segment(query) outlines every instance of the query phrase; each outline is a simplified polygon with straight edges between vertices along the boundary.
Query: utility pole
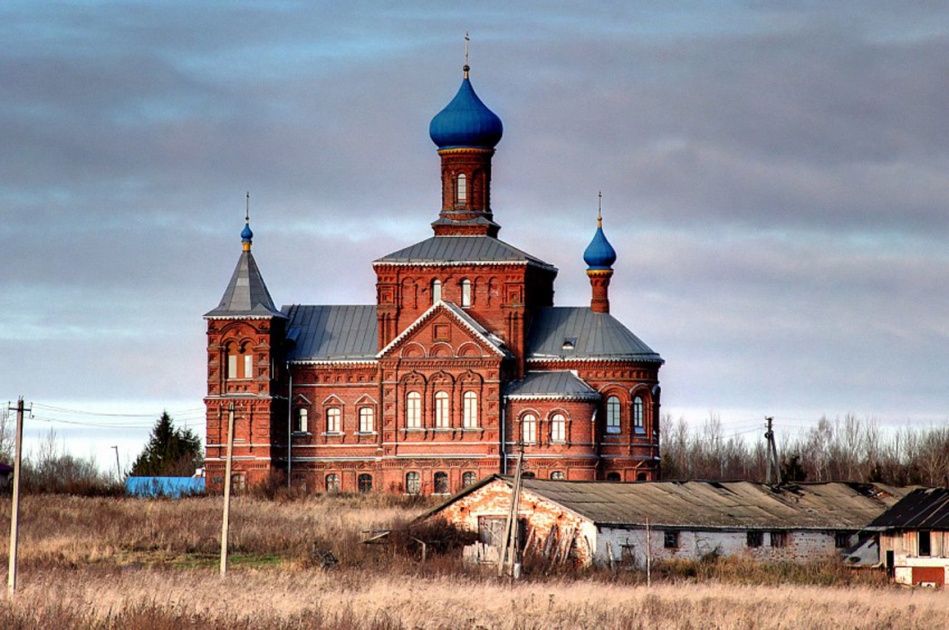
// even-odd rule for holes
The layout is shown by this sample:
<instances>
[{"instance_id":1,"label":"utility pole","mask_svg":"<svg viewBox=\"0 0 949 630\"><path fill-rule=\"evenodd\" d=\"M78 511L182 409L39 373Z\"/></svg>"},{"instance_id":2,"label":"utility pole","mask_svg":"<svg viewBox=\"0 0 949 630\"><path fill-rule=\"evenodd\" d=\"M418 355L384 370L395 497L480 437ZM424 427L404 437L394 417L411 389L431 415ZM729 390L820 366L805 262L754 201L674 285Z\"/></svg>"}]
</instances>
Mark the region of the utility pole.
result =
<instances>
[{"instance_id":1,"label":"utility pole","mask_svg":"<svg viewBox=\"0 0 949 630\"><path fill-rule=\"evenodd\" d=\"M24 401L22 395L18 400L16 407L8 406L9 410L17 410L17 418L15 444L14 471L12 501L10 542L8 574L8 594L12 597L16 591L17 568L18 534L19 504L23 433L24 407Z\"/></svg>"},{"instance_id":2,"label":"utility pole","mask_svg":"<svg viewBox=\"0 0 949 630\"><path fill-rule=\"evenodd\" d=\"M499 563L499 578L504 574L506 565L510 561L512 577L517 577L514 567L516 559L517 525L517 517L521 487L523 457L524 453L523 442L520 442L515 474L515 478L512 493L511 505L505 529L505 538L503 546L500 552Z\"/></svg>"},{"instance_id":3,"label":"utility pole","mask_svg":"<svg viewBox=\"0 0 949 630\"><path fill-rule=\"evenodd\" d=\"M772 467L774 470L774 475L779 485L781 482L776 449L775 438L773 427L773 417L766 417L767 430L764 436L767 443L767 465L766 484L772 485Z\"/></svg>"},{"instance_id":4,"label":"utility pole","mask_svg":"<svg viewBox=\"0 0 949 630\"><path fill-rule=\"evenodd\" d=\"M234 402L230 402L228 409L228 427L226 461L226 467L224 483L224 501L220 561L220 574L222 578L226 575L227 567L230 493L231 487L232 454L233 448L234 420L235 410Z\"/></svg>"},{"instance_id":5,"label":"utility pole","mask_svg":"<svg viewBox=\"0 0 949 630\"><path fill-rule=\"evenodd\" d=\"M289 361L287 359L286 364L288 379L288 395L287 399L288 403L287 430L288 428L287 459L287 484L288 490L292 488L292 439L293 435L292 418L292 413L293 379Z\"/></svg>"},{"instance_id":6,"label":"utility pole","mask_svg":"<svg viewBox=\"0 0 949 630\"><path fill-rule=\"evenodd\" d=\"M118 447L117 445L113 445L111 448L115 450L117 469L117 479L120 483L122 475L120 463Z\"/></svg>"}]
</instances>

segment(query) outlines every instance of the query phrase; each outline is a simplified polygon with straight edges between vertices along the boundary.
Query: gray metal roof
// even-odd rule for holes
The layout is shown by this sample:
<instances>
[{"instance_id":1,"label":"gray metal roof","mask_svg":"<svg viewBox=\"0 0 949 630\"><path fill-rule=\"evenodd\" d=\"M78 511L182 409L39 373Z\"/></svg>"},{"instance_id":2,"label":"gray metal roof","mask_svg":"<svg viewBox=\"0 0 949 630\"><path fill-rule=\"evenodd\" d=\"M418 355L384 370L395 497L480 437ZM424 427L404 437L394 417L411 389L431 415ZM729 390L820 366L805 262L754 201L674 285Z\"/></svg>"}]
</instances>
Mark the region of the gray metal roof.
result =
<instances>
[{"instance_id":1,"label":"gray metal roof","mask_svg":"<svg viewBox=\"0 0 949 630\"><path fill-rule=\"evenodd\" d=\"M704 481L617 483L523 479L524 490L556 503L599 525L645 527L648 522L651 527L706 529L810 529L814 530L861 529L910 490L881 485L833 482L795 485L777 488L750 482L708 482ZM489 483L498 482L513 485L512 477L491 476L468 488L423 516L433 515L452 503Z\"/></svg>"},{"instance_id":2,"label":"gray metal roof","mask_svg":"<svg viewBox=\"0 0 949 630\"><path fill-rule=\"evenodd\" d=\"M276 308L271 297L254 258L250 251L242 251L240 258L218 307L206 313L204 317L211 318L252 317L284 317Z\"/></svg>"},{"instance_id":3,"label":"gray metal roof","mask_svg":"<svg viewBox=\"0 0 949 630\"><path fill-rule=\"evenodd\" d=\"M376 310L376 305L293 305L283 307L283 311L289 318L287 338L295 343L289 352L288 359L292 361L309 361L344 360L361 361L374 360L378 345Z\"/></svg>"},{"instance_id":4,"label":"gray metal roof","mask_svg":"<svg viewBox=\"0 0 949 630\"><path fill-rule=\"evenodd\" d=\"M505 394L510 398L537 399L549 398L558 399L588 399L593 400L601 398L599 393L570 371L550 371L546 372L527 372L523 380L507 383Z\"/></svg>"},{"instance_id":5,"label":"gray metal roof","mask_svg":"<svg viewBox=\"0 0 949 630\"><path fill-rule=\"evenodd\" d=\"M553 266L502 241L488 236L436 236L397 251L374 261L374 263L399 264L422 264L479 263L526 262L553 269Z\"/></svg>"},{"instance_id":6,"label":"gray metal roof","mask_svg":"<svg viewBox=\"0 0 949 630\"><path fill-rule=\"evenodd\" d=\"M527 345L527 359L628 359L653 363L663 363L662 358L610 314L593 312L589 307L547 307L539 310L530 324Z\"/></svg>"},{"instance_id":7,"label":"gray metal roof","mask_svg":"<svg viewBox=\"0 0 949 630\"><path fill-rule=\"evenodd\" d=\"M925 489L917 489L907 495L889 510L874 520L869 527L875 530L900 529L930 529L949 530L949 489L941 488L929 488Z\"/></svg>"}]
</instances>

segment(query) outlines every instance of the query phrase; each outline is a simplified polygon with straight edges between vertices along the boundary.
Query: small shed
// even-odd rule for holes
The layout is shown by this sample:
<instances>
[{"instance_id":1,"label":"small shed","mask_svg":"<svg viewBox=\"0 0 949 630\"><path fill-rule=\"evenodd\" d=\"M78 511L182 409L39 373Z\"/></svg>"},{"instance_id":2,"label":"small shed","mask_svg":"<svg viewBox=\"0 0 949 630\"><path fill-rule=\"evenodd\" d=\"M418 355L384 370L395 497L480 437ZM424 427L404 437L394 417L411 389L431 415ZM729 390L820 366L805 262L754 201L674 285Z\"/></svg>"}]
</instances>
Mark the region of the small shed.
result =
<instances>
[{"instance_id":1,"label":"small shed","mask_svg":"<svg viewBox=\"0 0 949 630\"><path fill-rule=\"evenodd\" d=\"M573 560L580 564L645 566L647 559L698 559L707 555L740 555L760 560L805 562L837 554L860 542L861 530L904 495L903 489L877 484L827 482L774 487L745 481L725 482L702 481L618 483L524 478L519 508L520 537L524 551ZM497 555L491 548L503 534L513 491L513 478L495 475L482 480L454 496L421 518L441 517L466 530L479 532L480 548L471 552L478 559L492 561Z\"/></svg>"},{"instance_id":2,"label":"small shed","mask_svg":"<svg viewBox=\"0 0 949 630\"><path fill-rule=\"evenodd\" d=\"M883 564L898 583L909 585L922 585L942 588L949 580L949 489L943 488L915 489L868 525L868 530L878 532Z\"/></svg>"}]
</instances>

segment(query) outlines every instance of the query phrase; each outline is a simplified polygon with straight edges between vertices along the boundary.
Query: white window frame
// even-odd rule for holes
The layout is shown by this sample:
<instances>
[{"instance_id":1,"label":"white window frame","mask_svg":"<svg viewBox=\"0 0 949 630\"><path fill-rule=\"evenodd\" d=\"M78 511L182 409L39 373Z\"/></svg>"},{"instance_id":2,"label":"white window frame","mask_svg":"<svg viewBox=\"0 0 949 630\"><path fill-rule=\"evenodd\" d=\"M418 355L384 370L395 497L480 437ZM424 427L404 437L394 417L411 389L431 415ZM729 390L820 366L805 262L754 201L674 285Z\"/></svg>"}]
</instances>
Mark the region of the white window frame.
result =
<instances>
[{"instance_id":1,"label":"white window frame","mask_svg":"<svg viewBox=\"0 0 949 630\"><path fill-rule=\"evenodd\" d=\"M478 396L476 392L470 390L463 393L463 428L468 429L476 429L479 427L478 416Z\"/></svg>"},{"instance_id":2,"label":"white window frame","mask_svg":"<svg viewBox=\"0 0 949 630\"><path fill-rule=\"evenodd\" d=\"M296 420L296 424L294 432L299 433L308 433L308 409L304 407L297 408Z\"/></svg>"},{"instance_id":3,"label":"white window frame","mask_svg":"<svg viewBox=\"0 0 949 630\"><path fill-rule=\"evenodd\" d=\"M440 280L436 279L432 281L431 286L432 303L433 305L442 299L442 284Z\"/></svg>"},{"instance_id":4,"label":"white window frame","mask_svg":"<svg viewBox=\"0 0 949 630\"><path fill-rule=\"evenodd\" d=\"M374 433L375 431L374 416L374 408L370 406L363 406L358 409L359 432L367 434Z\"/></svg>"},{"instance_id":5,"label":"white window frame","mask_svg":"<svg viewBox=\"0 0 949 630\"><path fill-rule=\"evenodd\" d=\"M466 278L461 281L461 306L466 308L472 306L472 296L473 298L472 284L471 280Z\"/></svg>"},{"instance_id":6,"label":"white window frame","mask_svg":"<svg viewBox=\"0 0 949 630\"><path fill-rule=\"evenodd\" d=\"M326 433L331 434L335 434L342 433L342 411L340 407L330 407L325 410Z\"/></svg>"},{"instance_id":7,"label":"white window frame","mask_svg":"<svg viewBox=\"0 0 949 630\"><path fill-rule=\"evenodd\" d=\"M537 440L537 416L531 413L526 413L521 420L521 430L522 442L525 444L534 444Z\"/></svg>"},{"instance_id":8,"label":"white window frame","mask_svg":"<svg viewBox=\"0 0 949 630\"><path fill-rule=\"evenodd\" d=\"M644 425L644 399L640 396L636 396L633 401L633 427L635 431L640 433L645 432Z\"/></svg>"},{"instance_id":9,"label":"white window frame","mask_svg":"<svg viewBox=\"0 0 949 630\"><path fill-rule=\"evenodd\" d=\"M422 429L422 415L421 411L422 403L422 398L420 393L416 391L409 391L406 396L406 429Z\"/></svg>"},{"instance_id":10,"label":"white window frame","mask_svg":"<svg viewBox=\"0 0 949 630\"><path fill-rule=\"evenodd\" d=\"M446 429L451 428L450 395L445 391L437 391L434 396L435 416L435 428L440 429Z\"/></svg>"},{"instance_id":11,"label":"white window frame","mask_svg":"<svg viewBox=\"0 0 949 630\"><path fill-rule=\"evenodd\" d=\"M459 173L456 178L456 201L458 205L466 205L467 201L467 176L463 173Z\"/></svg>"},{"instance_id":12,"label":"white window frame","mask_svg":"<svg viewBox=\"0 0 949 630\"><path fill-rule=\"evenodd\" d=\"M566 417L563 413L557 412L550 416L550 436L551 442L562 443L566 443L567 427L567 422Z\"/></svg>"}]
</instances>

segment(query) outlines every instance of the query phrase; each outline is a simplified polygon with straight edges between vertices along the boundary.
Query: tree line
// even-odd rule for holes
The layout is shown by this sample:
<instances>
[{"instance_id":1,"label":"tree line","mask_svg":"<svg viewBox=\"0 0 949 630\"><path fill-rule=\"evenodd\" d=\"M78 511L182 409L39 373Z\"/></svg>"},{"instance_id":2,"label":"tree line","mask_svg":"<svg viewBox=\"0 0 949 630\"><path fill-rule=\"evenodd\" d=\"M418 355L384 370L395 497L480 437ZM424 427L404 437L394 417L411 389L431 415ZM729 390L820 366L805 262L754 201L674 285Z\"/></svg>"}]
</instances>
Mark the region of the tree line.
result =
<instances>
[{"instance_id":1,"label":"tree line","mask_svg":"<svg viewBox=\"0 0 949 630\"><path fill-rule=\"evenodd\" d=\"M893 485L943 486L949 473L949 426L902 427L893 431L883 431L876 421L848 414L841 418L820 418L816 425L778 443L779 469L783 481L842 481L875 482ZM765 481L768 462L764 423L758 436L726 435L719 417L712 415L697 428L692 428L684 419L674 420L664 415L660 424L660 446L663 480L685 480L689 479Z\"/></svg>"}]
</instances>

